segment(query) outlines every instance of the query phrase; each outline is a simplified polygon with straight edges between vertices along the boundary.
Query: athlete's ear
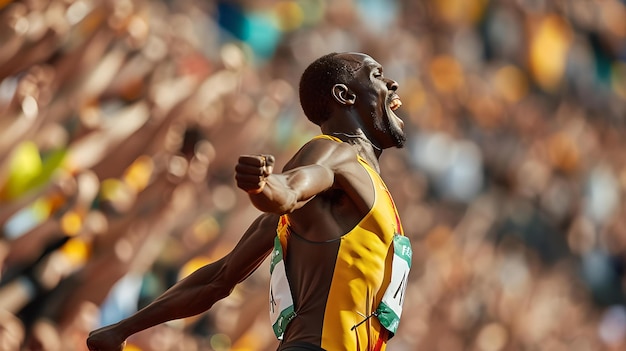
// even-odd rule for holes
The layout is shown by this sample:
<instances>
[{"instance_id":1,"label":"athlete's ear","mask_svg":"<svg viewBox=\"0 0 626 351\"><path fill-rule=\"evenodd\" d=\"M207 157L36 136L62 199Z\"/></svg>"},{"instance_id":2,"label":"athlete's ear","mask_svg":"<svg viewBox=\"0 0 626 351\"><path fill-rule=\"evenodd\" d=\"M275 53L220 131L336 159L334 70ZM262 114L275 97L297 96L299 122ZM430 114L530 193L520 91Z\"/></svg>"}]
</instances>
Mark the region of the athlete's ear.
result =
<instances>
[{"instance_id":1,"label":"athlete's ear","mask_svg":"<svg viewBox=\"0 0 626 351\"><path fill-rule=\"evenodd\" d=\"M332 89L332 94L336 101L343 105L353 105L356 100L356 95L344 84L335 84Z\"/></svg>"}]
</instances>

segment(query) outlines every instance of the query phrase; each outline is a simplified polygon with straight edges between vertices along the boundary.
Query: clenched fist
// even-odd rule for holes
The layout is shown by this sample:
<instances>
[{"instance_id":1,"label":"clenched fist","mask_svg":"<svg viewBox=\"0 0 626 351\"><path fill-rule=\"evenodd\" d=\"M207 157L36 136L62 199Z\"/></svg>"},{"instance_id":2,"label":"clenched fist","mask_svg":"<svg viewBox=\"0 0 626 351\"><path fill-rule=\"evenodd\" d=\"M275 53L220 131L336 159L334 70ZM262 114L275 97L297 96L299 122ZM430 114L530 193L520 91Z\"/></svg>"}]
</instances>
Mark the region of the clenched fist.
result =
<instances>
[{"instance_id":1,"label":"clenched fist","mask_svg":"<svg viewBox=\"0 0 626 351\"><path fill-rule=\"evenodd\" d=\"M275 160L274 156L270 155L243 155L238 158L238 163L235 170L236 172L235 179L236 177L237 186L250 194L257 194L262 192L266 183L266 179L273 171Z\"/></svg>"}]
</instances>

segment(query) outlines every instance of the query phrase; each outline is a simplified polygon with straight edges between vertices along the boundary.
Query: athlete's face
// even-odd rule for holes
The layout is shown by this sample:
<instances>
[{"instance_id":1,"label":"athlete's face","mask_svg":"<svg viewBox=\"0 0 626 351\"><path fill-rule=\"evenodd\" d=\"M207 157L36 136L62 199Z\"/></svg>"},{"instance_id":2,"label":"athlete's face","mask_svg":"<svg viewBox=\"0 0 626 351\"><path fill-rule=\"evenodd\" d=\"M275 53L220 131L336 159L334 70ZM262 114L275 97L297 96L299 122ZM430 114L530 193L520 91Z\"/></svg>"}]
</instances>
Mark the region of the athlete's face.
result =
<instances>
[{"instance_id":1,"label":"athlete's face","mask_svg":"<svg viewBox=\"0 0 626 351\"><path fill-rule=\"evenodd\" d=\"M396 92L399 86L396 81L384 77L383 68L380 64L368 55L355 53L342 54L342 58L349 61L353 66L357 68L354 74L355 79L350 83L350 87L356 95L355 107L359 110L359 114L363 119L363 125L370 130L367 131L374 143L383 148L404 146L406 139L404 131L404 122L393 112L402 105Z\"/></svg>"}]
</instances>

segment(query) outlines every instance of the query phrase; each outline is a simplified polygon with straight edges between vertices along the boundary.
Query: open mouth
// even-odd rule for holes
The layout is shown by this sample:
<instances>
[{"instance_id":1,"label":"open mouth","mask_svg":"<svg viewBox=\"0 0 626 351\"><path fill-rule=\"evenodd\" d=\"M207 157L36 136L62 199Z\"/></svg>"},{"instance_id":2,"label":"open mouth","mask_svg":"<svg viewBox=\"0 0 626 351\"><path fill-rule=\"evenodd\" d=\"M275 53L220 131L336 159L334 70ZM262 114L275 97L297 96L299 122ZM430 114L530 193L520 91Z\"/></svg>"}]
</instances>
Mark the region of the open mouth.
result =
<instances>
[{"instance_id":1,"label":"open mouth","mask_svg":"<svg viewBox=\"0 0 626 351\"><path fill-rule=\"evenodd\" d=\"M392 111L394 111L398 109L402 104L401 100L398 98L394 98L391 102L389 106Z\"/></svg>"},{"instance_id":2,"label":"open mouth","mask_svg":"<svg viewBox=\"0 0 626 351\"><path fill-rule=\"evenodd\" d=\"M390 96L388 104L388 107L391 111L391 116L396 120L398 124L401 129L404 128L404 123L400 117L395 114L395 111L402 106L402 102L398 95L394 93Z\"/></svg>"},{"instance_id":3,"label":"open mouth","mask_svg":"<svg viewBox=\"0 0 626 351\"><path fill-rule=\"evenodd\" d=\"M401 105L402 107L402 102L398 96L394 94L391 99L390 104L389 102L389 107L392 111L396 111Z\"/></svg>"}]
</instances>

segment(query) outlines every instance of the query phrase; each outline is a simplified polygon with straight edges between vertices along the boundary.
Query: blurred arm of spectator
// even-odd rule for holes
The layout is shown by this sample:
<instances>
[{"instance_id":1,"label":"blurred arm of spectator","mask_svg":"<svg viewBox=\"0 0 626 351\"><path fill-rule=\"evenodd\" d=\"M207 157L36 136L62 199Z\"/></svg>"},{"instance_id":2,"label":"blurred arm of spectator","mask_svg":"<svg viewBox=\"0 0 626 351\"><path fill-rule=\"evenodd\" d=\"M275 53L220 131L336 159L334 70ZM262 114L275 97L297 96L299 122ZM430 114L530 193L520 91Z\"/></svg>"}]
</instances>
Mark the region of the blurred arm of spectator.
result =
<instances>
[{"instance_id":1,"label":"blurred arm of spectator","mask_svg":"<svg viewBox=\"0 0 626 351\"><path fill-rule=\"evenodd\" d=\"M0 33L3 38L2 50L0 52L0 65L4 64L17 53L25 42L25 36L20 33L22 31L23 21L28 12L28 8L24 3L15 3L5 7L0 13Z\"/></svg>"},{"instance_id":2,"label":"blurred arm of spectator","mask_svg":"<svg viewBox=\"0 0 626 351\"><path fill-rule=\"evenodd\" d=\"M15 279L9 283L4 285L0 290L0 311L6 311L15 314L35 296L36 290L35 283L31 280L25 277L19 279Z\"/></svg>"},{"instance_id":3,"label":"blurred arm of spectator","mask_svg":"<svg viewBox=\"0 0 626 351\"><path fill-rule=\"evenodd\" d=\"M22 323L16 316L0 308L0 346L2 350L19 350L22 343L25 337L26 332Z\"/></svg>"},{"instance_id":4,"label":"blurred arm of spectator","mask_svg":"<svg viewBox=\"0 0 626 351\"><path fill-rule=\"evenodd\" d=\"M17 195L20 191L13 188L12 181L25 181L22 176L27 176L34 171L40 161L40 146L33 140L42 134L41 130L47 116L46 109L50 99L51 86L54 75L53 69L46 65L40 65L31 68L23 74L16 86L6 110L2 112L4 118L0 119L0 196L5 200L7 194Z\"/></svg>"},{"instance_id":5,"label":"blurred arm of spectator","mask_svg":"<svg viewBox=\"0 0 626 351\"><path fill-rule=\"evenodd\" d=\"M77 189L75 178L67 173L60 173L60 174L43 187L32 191L12 201L2 203L0 210L0 224L3 224L19 211L31 204L38 199L48 199L51 201L56 201L56 199L71 199L76 195Z\"/></svg>"},{"instance_id":6,"label":"blurred arm of spectator","mask_svg":"<svg viewBox=\"0 0 626 351\"><path fill-rule=\"evenodd\" d=\"M5 311L15 314L20 313L29 316L34 310L38 314L33 321L26 322L29 331L24 346L24 350L59 350L58 346L61 342L60 331L75 332L80 332L78 323L71 324L76 319L90 318L88 312L98 308L85 302L77 305L77 312L73 315L66 315L63 308L65 299L81 282L76 273L85 263L88 258L88 247L94 236L101 234L106 226L103 216L98 211L93 211L87 216L81 233L69 240L60 248L48 254L17 278L2 286L0 290L0 312ZM85 320L82 325L83 329L92 328L97 324ZM57 330L60 323L69 320L62 330ZM17 350L11 347L7 349L0 346L0 350ZM89 329L83 331L85 338ZM0 326L0 342L2 341L1 330ZM78 345L74 339L74 345Z\"/></svg>"},{"instance_id":7,"label":"blurred arm of spectator","mask_svg":"<svg viewBox=\"0 0 626 351\"><path fill-rule=\"evenodd\" d=\"M49 218L19 237L8 242L10 246L10 251L4 260L5 272L16 273L20 271L34 263L41 255L47 246L52 244L55 239L60 239L61 227L57 218Z\"/></svg>"},{"instance_id":8,"label":"blurred arm of spectator","mask_svg":"<svg viewBox=\"0 0 626 351\"><path fill-rule=\"evenodd\" d=\"M82 223L83 217L87 214L92 203L97 194L99 186L99 182L96 176L90 171L85 171L76 176L77 192L75 198L68 199L64 197L63 201L70 204L67 209L58 211L61 212L52 216L31 230L17 238L9 242L11 249L4 262L10 270L12 266L18 268L25 265L32 264L42 253L47 245L66 236L75 234Z\"/></svg>"},{"instance_id":9,"label":"blurred arm of spectator","mask_svg":"<svg viewBox=\"0 0 626 351\"><path fill-rule=\"evenodd\" d=\"M45 34L36 42L31 45L25 45L13 56L0 66L0 77L4 78L5 77L19 72L39 62L45 61L57 48L59 41L59 36L51 28L46 28Z\"/></svg>"},{"instance_id":10,"label":"blurred arm of spectator","mask_svg":"<svg viewBox=\"0 0 626 351\"><path fill-rule=\"evenodd\" d=\"M107 234L98 238L96 251L104 251L114 248L117 242L121 239L128 236L128 231L132 223L151 218L159 218L158 215L163 213L165 207L171 202L173 194L186 173L186 161L181 157L171 157L169 164L163 164L167 161L163 158L153 158L145 156L137 159L131 166L127 168L121 180L113 179L108 179L104 181L99 203L100 208L111 217L109 223L111 228ZM113 182L114 186L106 185Z\"/></svg>"},{"instance_id":11,"label":"blurred arm of spectator","mask_svg":"<svg viewBox=\"0 0 626 351\"><path fill-rule=\"evenodd\" d=\"M160 110L155 106L149 106L150 111L141 110L141 113L146 113L152 116L147 122L118 143L110 146L109 150L103 154L102 158L94 160L92 168L101 178L108 178L120 173L140 156L145 154L154 155L168 151L166 138L169 131L175 123L182 122L180 117L185 107L185 103L190 95L184 94L180 97L182 101L171 109L166 111ZM194 85L184 87L179 86L179 90L192 90ZM154 115L159 115L165 113L161 118L155 118ZM118 123L128 123L121 119Z\"/></svg>"},{"instance_id":12,"label":"blurred arm of spectator","mask_svg":"<svg viewBox=\"0 0 626 351\"><path fill-rule=\"evenodd\" d=\"M180 183L172 180L162 174L139 195L155 190L155 197L147 198L136 195L133 188L115 180L121 187L122 195L118 198L104 194L100 202L102 208L114 217L121 215L121 222L111 218L107 223L109 229L106 235L99 235L92 248L93 252L92 257L82 271L78 273L80 284L56 303L63 312L64 318L71 318L77 314L75 301L88 301L99 305L104 302L110 290L121 278L130 273L139 274L145 273L157 258L169 236L181 222L186 213L193 212L195 202L189 199L196 193L189 183Z\"/></svg>"},{"instance_id":13,"label":"blurred arm of spectator","mask_svg":"<svg viewBox=\"0 0 626 351\"><path fill-rule=\"evenodd\" d=\"M180 115L185 108L185 104L195 91L198 82L192 79L181 78L181 79L155 83L154 103L145 99L121 109L114 115L108 117L105 125L100 129L78 140L71 145L70 160L71 164L82 169L91 168L102 179L113 177L120 174L138 157L146 153L147 145L159 144L159 148L151 147L159 151L163 151L164 138L167 131L175 121L180 120Z\"/></svg>"},{"instance_id":14,"label":"blurred arm of spectator","mask_svg":"<svg viewBox=\"0 0 626 351\"><path fill-rule=\"evenodd\" d=\"M265 259L271 251L278 217L272 214L262 214L251 225L233 251L221 259L199 269L175 285L146 307L128 318L110 326L105 327L91 333L87 341L88 347L92 350L121 350L121 346L129 336L146 329L168 321L192 316L205 312L216 302L228 295L235 285L249 276Z\"/></svg>"},{"instance_id":15,"label":"blurred arm of spectator","mask_svg":"<svg viewBox=\"0 0 626 351\"><path fill-rule=\"evenodd\" d=\"M149 117L149 110L145 102L138 102L119 111L116 115L109 118L109 126L93 133L71 144L68 157L71 166L80 169L89 169L109 155L114 147L144 125ZM102 176L96 172L100 178Z\"/></svg>"},{"instance_id":16,"label":"blurred arm of spectator","mask_svg":"<svg viewBox=\"0 0 626 351\"><path fill-rule=\"evenodd\" d=\"M78 45L77 40L85 40L93 30L103 27L109 7L109 2L98 2L92 5L82 16L83 23L70 24L70 19L64 15L67 8L61 8L70 5L57 1L52 1L46 6L40 6L19 2L14 2L6 7L2 21L7 24L0 29L8 45L7 50L0 55L0 79L10 75L15 74L34 64L47 60L65 45ZM72 40L63 41L71 35ZM84 21L90 24L85 26Z\"/></svg>"}]
</instances>

